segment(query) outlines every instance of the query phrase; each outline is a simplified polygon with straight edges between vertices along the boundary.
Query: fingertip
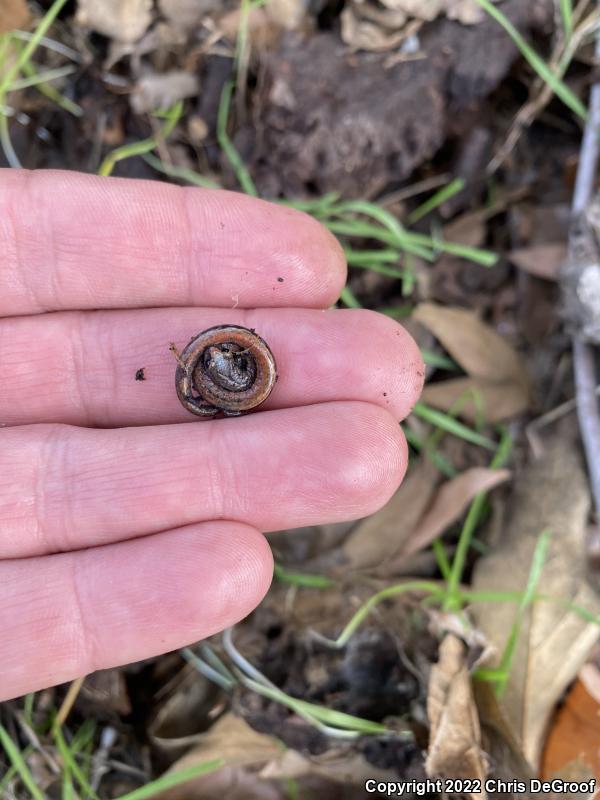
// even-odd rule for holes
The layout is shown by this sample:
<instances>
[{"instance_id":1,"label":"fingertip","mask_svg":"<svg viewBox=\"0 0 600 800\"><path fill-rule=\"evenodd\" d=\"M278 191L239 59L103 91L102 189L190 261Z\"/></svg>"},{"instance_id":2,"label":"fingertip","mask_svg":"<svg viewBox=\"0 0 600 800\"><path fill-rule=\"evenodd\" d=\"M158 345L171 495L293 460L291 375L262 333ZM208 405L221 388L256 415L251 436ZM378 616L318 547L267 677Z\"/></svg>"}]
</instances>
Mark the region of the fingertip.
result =
<instances>
[{"instance_id":1,"label":"fingertip","mask_svg":"<svg viewBox=\"0 0 600 800\"><path fill-rule=\"evenodd\" d=\"M343 498L348 519L363 517L375 512L387 502L397 489L404 477L408 461L408 449L405 437L399 424L387 410L370 403L356 402L345 404L345 411L349 415L345 433L346 450L340 460L340 467L333 479L338 506Z\"/></svg>"},{"instance_id":2,"label":"fingertip","mask_svg":"<svg viewBox=\"0 0 600 800\"><path fill-rule=\"evenodd\" d=\"M199 231L206 229L213 231L213 235L218 241L217 250L223 254L233 244L245 257L244 263L252 274L252 280L262 293L260 305L267 307L289 304L309 308L326 308L336 301L346 281L347 267L344 252L336 237L323 225L309 214L286 205L231 191L180 187L189 219L195 220ZM197 242L192 234L192 252L202 252L205 248L204 241Z\"/></svg>"},{"instance_id":3,"label":"fingertip","mask_svg":"<svg viewBox=\"0 0 600 800\"><path fill-rule=\"evenodd\" d=\"M367 478L364 486L366 514L374 513L387 503L403 481L408 463L408 447L405 436L397 420L387 410L372 405L373 409L369 440L369 449L365 458Z\"/></svg>"},{"instance_id":4,"label":"fingertip","mask_svg":"<svg viewBox=\"0 0 600 800\"><path fill-rule=\"evenodd\" d=\"M264 536L251 525L225 520L217 520L193 524L128 541L68 554L75 567L74 580L87 638L88 671L113 665L118 657L120 664L159 654L207 637L240 621L258 605L269 588L273 573L272 554ZM106 597L104 585L108 580L113 596ZM131 637L132 625L138 634Z\"/></svg>"},{"instance_id":5,"label":"fingertip","mask_svg":"<svg viewBox=\"0 0 600 800\"><path fill-rule=\"evenodd\" d=\"M307 257L307 270L314 284L314 296L319 298L320 307L326 308L334 304L338 299L347 281L347 265L345 255L341 245L337 238L319 221L305 213L296 211L298 219L302 218L302 226L305 232L303 248Z\"/></svg>"},{"instance_id":6,"label":"fingertip","mask_svg":"<svg viewBox=\"0 0 600 800\"><path fill-rule=\"evenodd\" d=\"M425 366L419 346L403 325L390 317L370 310L365 310L360 312L369 315L378 331L381 344L381 352L387 356L386 362L390 388L386 393L384 406L399 422L410 414L422 391L425 378Z\"/></svg>"},{"instance_id":7,"label":"fingertip","mask_svg":"<svg viewBox=\"0 0 600 800\"><path fill-rule=\"evenodd\" d=\"M274 563L272 551L264 535L257 529L247 524L227 521L212 522L210 535L218 539L220 544L226 543L221 552L222 563L217 568L221 580L215 590L221 610L220 628L228 627L243 618L259 604L269 590L273 577ZM206 602L202 596L200 602Z\"/></svg>"}]
</instances>

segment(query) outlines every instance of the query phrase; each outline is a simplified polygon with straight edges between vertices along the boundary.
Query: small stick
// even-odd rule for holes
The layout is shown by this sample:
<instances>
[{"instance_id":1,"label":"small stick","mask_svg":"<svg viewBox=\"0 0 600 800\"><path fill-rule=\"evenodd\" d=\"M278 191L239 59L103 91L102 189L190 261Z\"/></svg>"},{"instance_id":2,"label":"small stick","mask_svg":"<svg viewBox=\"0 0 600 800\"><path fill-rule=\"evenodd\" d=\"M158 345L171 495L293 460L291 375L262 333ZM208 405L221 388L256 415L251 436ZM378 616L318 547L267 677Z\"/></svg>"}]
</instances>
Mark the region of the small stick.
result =
<instances>
[{"instance_id":1,"label":"small stick","mask_svg":"<svg viewBox=\"0 0 600 800\"><path fill-rule=\"evenodd\" d=\"M591 488L596 514L600 514L600 419L595 391L597 382L595 369L593 348L575 334L572 341L577 407L579 422L588 468ZM573 217L582 212L589 202L593 193L600 146L600 82L595 82L591 89L588 114L581 149L572 206ZM600 60L600 34L596 35L595 58Z\"/></svg>"},{"instance_id":2,"label":"small stick","mask_svg":"<svg viewBox=\"0 0 600 800\"><path fill-rule=\"evenodd\" d=\"M56 726L61 727L65 722L72 708L84 682L86 676L82 676L72 681L56 716L54 722Z\"/></svg>"}]
</instances>

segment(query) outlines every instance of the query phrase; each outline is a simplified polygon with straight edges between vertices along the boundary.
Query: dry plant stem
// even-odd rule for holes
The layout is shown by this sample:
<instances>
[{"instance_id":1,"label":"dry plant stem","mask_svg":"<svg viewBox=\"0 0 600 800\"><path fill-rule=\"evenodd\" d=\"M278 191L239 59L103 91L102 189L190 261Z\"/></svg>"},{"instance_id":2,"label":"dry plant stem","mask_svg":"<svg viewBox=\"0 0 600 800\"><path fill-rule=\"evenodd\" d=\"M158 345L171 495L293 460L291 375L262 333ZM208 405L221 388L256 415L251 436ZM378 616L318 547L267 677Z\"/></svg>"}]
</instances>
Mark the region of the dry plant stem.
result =
<instances>
[{"instance_id":1,"label":"dry plant stem","mask_svg":"<svg viewBox=\"0 0 600 800\"><path fill-rule=\"evenodd\" d=\"M591 488L597 516L600 512L600 417L598 413L598 403L595 391L596 377L593 348L582 341L577 337L573 338L573 354L578 416L588 466Z\"/></svg>"},{"instance_id":2,"label":"dry plant stem","mask_svg":"<svg viewBox=\"0 0 600 800\"><path fill-rule=\"evenodd\" d=\"M21 712L16 712L15 716L24 734L31 745L40 755L42 759L46 762L52 772L56 775L60 775L61 771L60 767L53 757L49 749L42 745L38 736L31 726L25 721L24 716Z\"/></svg>"},{"instance_id":3,"label":"dry plant stem","mask_svg":"<svg viewBox=\"0 0 600 800\"><path fill-rule=\"evenodd\" d=\"M595 390L597 382L596 378L593 348L574 335L573 342L573 356L578 416L588 467L592 493L597 516L600 511L600 419ZM593 85L590 96L588 120L584 132L572 206L572 211L574 216L582 212L591 199L594 187L600 144L600 82ZM595 57L600 59L600 33L596 40Z\"/></svg>"},{"instance_id":4,"label":"dry plant stem","mask_svg":"<svg viewBox=\"0 0 600 800\"><path fill-rule=\"evenodd\" d=\"M55 721L55 725L60 727L64 724L76 700L85 679L85 675L74 680L70 685L66 695L56 716Z\"/></svg>"},{"instance_id":5,"label":"dry plant stem","mask_svg":"<svg viewBox=\"0 0 600 800\"><path fill-rule=\"evenodd\" d=\"M547 106L554 96L554 92L551 86L544 82L541 78L537 78L533 84L530 93L531 97L521 108L514 119L504 142L487 167L486 171L488 175L493 175L501 166L515 147L525 129L529 127ZM567 43L562 37L555 46L549 61L549 66L556 72L564 59L568 64L582 44L585 38L591 34L600 21L600 9L591 12L588 18L579 24L581 18L589 3L583 2L578 5L573 14L573 21L576 27L571 38Z\"/></svg>"}]
</instances>

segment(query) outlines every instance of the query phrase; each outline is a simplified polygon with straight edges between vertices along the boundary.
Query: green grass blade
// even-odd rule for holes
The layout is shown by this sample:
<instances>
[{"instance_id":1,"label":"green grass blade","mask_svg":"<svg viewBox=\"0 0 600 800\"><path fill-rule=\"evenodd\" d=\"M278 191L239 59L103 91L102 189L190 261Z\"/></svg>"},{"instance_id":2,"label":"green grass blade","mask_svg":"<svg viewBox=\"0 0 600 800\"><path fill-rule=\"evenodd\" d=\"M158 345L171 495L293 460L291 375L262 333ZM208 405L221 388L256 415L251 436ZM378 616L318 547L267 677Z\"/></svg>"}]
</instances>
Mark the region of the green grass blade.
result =
<instances>
[{"instance_id":1,"label":"green grass blade","mask_svg":"<svg viewBox=\"0 0 600 800\"><path fill-rule=\"evenodd\" d=\"M465 185L465 181L461 178L456 178L415 209L408 215L407 220L408 224L413 224L420 220L437 208L449 199L464 189Z\"/></svg>"},{"instance_id":2,"label":"green grass blade","mask_svg":"<svg viewBox=\"0 0 600 800\"><path fill-rule=\"evenodd\" d=\"M24 786L31 796L32 800L44 800L44 796L41 790L37 786L33 777L18 747L14 742L2 724L0 722L0 743L4 749L9 760L18 774Z\"/></svg>"},{"instance_id":3,"label":"green grass blade","mask_svg":"<svg viewBox=\"0 0 600 800\"><path fill-rule=\"evenodd\" d=\"M409 581L388 587L373 595L358 609L335 640L328 639L319 635L317 640L335 649L340 649L344 647L358 628L376 606L382 601L410 592L424 592L432 596L438 597L443 595L443 590L434 581Z\"/></svg>"},{"instance_id":4,"label":"green grass blade","mask_svg":"<svg viewBox=\"0 0 600 800\"><path fill-rule=\"evenodd\" d=\"M533 49L505 15L488 0L475 0L479 5L494 19L501 25L519 49L523 56L543 81L548 85L560 100L578 116L583 120L587 120L587 109L579 99L557 75L553 72L539 55Z\"/></svg>"},{"instance_id":5,"label":"green grass blade","mask_svg":"<svg viewBox=\"0 0 600 800\"><path fill-rule=\"evenodd\" d=\"M203 176L189 168L170 164L164 162L151 153L145 153L142 157L149 165L159 172L173 178L185 181L198 187L216 189L221 188L220 184L216 181L210 178Z\"/></svg>"},{"instance_id":6,"label":"green grass blade","mask_svg":"<svg viewBox=\"0 0 600 800\"><path fill-rule=\"evenodd\" d=\"M456 611L461 607L462 601L460 590L460 586L464 572L468 554L475 531L483 514L487 496L487 492L479 492L472 501L463 525L451 567L450 577L447 583L444 609L448 611ZM512 438L508 432L504 431L496 452L490 463L490 469L499 469L505 464L512 448Z\"/></svg>"},{"instance_id":7,"label":"green grass blade","mask_svg":"<svg viewBox=\"0 0 600 800\"><path fill-rule=\"evenodd\" d=\"M235 677L223 661L217 654L211 646L203 642L200 646L200 652L206 663L210 665L229 681L231 685L235 685L236 681Z\"/></svg>"},{"instance_id":8,"label":"green grass blade","mask_svg":"<svg viewBox=\"0 0 600 800\"><path fill-rule=\"evenodd\" d=\"M425 364L431 366L449 371L455 372L460 371L459 366L452 359L445 355L423 348L421 348L421 352Z\"/></svg>"},{"instance_id":9,"label":"green grass blade","mask_svg":"<svg viewBox=\"0 0 600 800\"><path fill-rule=\"evenodd\" d=\"M145 800L154 796L159 792L164 791L216 770L224 766L226 762L222 759L212 759L174 773L168 773L138 789L120 796L117 800Z\"/></svg>"},{"instance_id":10,"label":"green grass blade","mask_svg":"<svg viewBox=\"0 0 600 800\"><path fill-rule=\"evenodd\" d=\"M158 133L151 137L124 145L114 150L105 157L97 173L102 176L109 176L118 162L134 156L144 155L152 151L157 145L160 140L165 140L170 136L177 124L183 112L183 102L179 101L164 113L159 115L164 117L165 121Z\"/></svg>"},{"instance_id":11,"label":"green grass blade","mask_svg":"<svg viewBox=\"0 0 600 800\"><path fill-rule=\"evenodd\" d=\"M444 580L448 580L449 579L451 567L442 541L440 538L435 538L432 543L432 549L436 558L437 565Z\"/></svg>"},{"instance_id":12,"label":"green grass blade","mask_svg":"<svg viewBox=\"0 0 600 800\"><path fill-rule=\"evenodd\" d=\"M413 313L414 309L413 305L408 304L400 307L382 307L375 309L379 312L393 319L401 319L409 317Z\"/></svg>"},{"instance_id":13,"label":"green grass blade","mask_svg":"<svg viewBox=\"0 0 600 800\"><path fill-rule=\"evenodd\" d=\"M72 737L70 750L74 753L82 751L92 743L96 728L96 722L92 719L86 719Z\"/></svg>"},{"instance_id":14,"label":"green grass blade","mask_svg":"<svg viewBox=\"0 0 600 800\"><path fill-rule=\"evenodd\" d=\"M407 426L403 426L404 433L409 444L416 450L423 453L436 467L444 476L451 478L457 476L457 471L454 467L437 448L431 447L418 436L412 429Z\"/></svg>"},{"instance_id":15,"label":"green grass blade","mask_svg":"<svg viewBox=\"0 0 600 800\"><path fill-rule=\"evenodd\" d=\"M528 578L521 601L517 610L498 668L500 673L504 673L504 679L499 682L495 690L499 698L503 695L510 673L515 652L525 613L534 600L535 593L547 555L552 533L550 530L545 530L540 535L536 545Z\"/></svg>"},{"instance_id":16,"label":"green grass blade","mask_svg":"<svg viewBox=\"0 0 600 800\"><path fill-rule=\"evenodd\" d=\"M38 87L42 84L73 74L77 69L72 65L65 65L65 66L49 70L39 73L35 72L35 70L24 78L17 79L9 86L9 91L21 90L32 87ZM24 73L26 68L24 67Z\"/></svg>"},{"instance_id":17,"label":"green grass blade","mask_svg":"<svg viewBox=\"0 0 600 800\"><path fill-rule=\"evenodd\" d=\"M68 113L78 118L82 117L84 113L82 107L63 95L54 87L46 83L38 83L35 88L53 103L62 108ZM31 78L40 77L31 62L26 62L23 66L22 73Z\"/></svg>"},{"instance_id":18,"label":"green grass blade","mask_svg":"<svg viewBox=\"0 0 600 800\"><path fill-rule=\"evenodd\" d=\"M422 234L410 232L406 235L406 239L411 247L419 245L431 248L435 256L435 251L443 252L472 261L486 267L492 267L498 262L498 255L488 250L469 246L459 243L447 241Z\"/></svg>"},{"instance_id":19,"label":"green grass blade","mask_svg":"<svg viewBox=\"0 0 600 800\"><path fill-rule=\"evenodd\" d=\"M425 236L419 237L415 234L405 235L401 239L389 230L360 220L333 220L326 218L321 221L332 233L348 236L373 239L389 246L399 248L406 252L420 257L429 262L434 262L436 257L433 248L425 246L428 243L433 244L429 238ZM420 238L421 241L416 241L415 237Z\"/></svg>"},{"instance_id":20,"label":"green grass blade","mask_svg":"<svg viewBox=\"0 0 600 800\"><path fill-rule=\"evenodd\" d=\"M315 574L307 574L290 570L276 563L274 567L274 577L278 580L284 583L310 588L318 588L320 589L329 588L336 585L335 581L327 576Z\"/></svg>"},{"instance_id":21,"label":"green grass blade","mask_svg":"<svg viewBox=\"0 0 600 800\"><path fill-rule=\"evenodd\" d=\"M68 767L65 767L62 774L62 800L75 800L75 795L73 783L70 771L69 771Z\"/></svg>"},{"instance_id":22,"label":"green grass blade","mask_svg":"<svg viewBox=\"0 0 600 800\"><path fill-rule=\"evenodd\" d=\"M36 694L35 692L30 692L25 696L24 701L24 709L23 711L25 720L30 727L33 727L33 713Z\"/></svg>"},{"instance_id":23,"label":"green grass blade","mask_svg":"<svg viewBox=\"0 0 600 800\"><path fill-rule=\"evenodd\" d=\"M415 270L414 259L412 255L406 252L404 262L404 277L402 283L402 288L401 292L403 297L407 297L411 295L413 291L416 279L415 274Z\"/></svg>"},{"instance_id":24,"label":"green grass blade","mask_svg":"<svg viewBox=\"0 0 600 800\"><path fill-rule=\"evenodd\" d=\"M358 268L368 270L375 273L385 275L383 276L394 278L403 282L406 276L406 272L379 264L374 263L374 264L365 265L359 264L349 266L355 266Z\"/></svg>"},{"instance_id":25,"label":"green grass blade","mask_svg":"<svg viewBox=\"0 0 600 800\"><path fill-rule=\"evenodd\" d=\"M279 199L275 201L282 205L306 212L318 217L330 214L333 207L340 199L339 193L335 192L330 192L318 198L307 200L297 200Z\"/></svg>"},{"instance_id":26,"label":"green grass blade","mask_svg":"<svg viewBox=\"0 0 600 800\"><path fill-rule=\"evenodd\" d=\"M225 83L221 95L218 112L217 123L217 139L220 146L232 167L239 183L245 193L252 196L258 196L258 192L249 172L243 162L240 155L234 146L227 132L227 126L234 83L230 80Z\"/></svg>"},{"instance_id":27,"label":"green grass blade","mask_svg":"<svg viewBox=\"0 0 600 800\"><path fill-rule=\"evenodd\" d=\"M340 203L334 210L337 215L344 216L347 214L361 214L369 217L376 221L385 228L400 242L406 234L406 230L396 218L396 217L384 208L368 201L358 200L353 200Z\"/></svg>"},{"instance_id":28,"label":"green grass blade","mask_svg":"<svg viewBox=\"0 0 600 800\"><path fill-rule=\"evenodd\" d=\"M0 797L8 796L8 792L7 789L17 774L17 771L14 765L11 765L2 776L0 779ZM29 753L33 751L33 748L29 748L31 749L25 751L25 757L27 757Z\"/></svg>"},{"instance_id":29,"label":"green grass blade","mask_svg":"<svg viewBox=\"0 0 600 800\"><path fill-rule=\"evenodd\" d=\"M523 595L523 591L484 591L478 592L467 590L463 590L461 594L462 599L471 603L478 603L489 602L493 603L504 602L513 602L517 604L521 603ZM536 599L542 599L541 597Z\"/></svg>"},{"instance_id":30,"label":"green grass blade","mask_svg":"<svg viewBox=\"0 0 600 800\"><path fill-rule=\"evenodd\" d=\"M497 684L506 681L506 673L498 668L490 667L477 667L473 673L473 677L478 680Z\"/></svg>"},{"instance_id":31,"label":"green grass blade","mask_svg":"<svg viewBox=\"0 0 600 800\"><path fill-rule=\"evenodd\" d=\"M573 9L571 0L560 0L560 9L564 32L565 38L568 42L570 40L573 33Z\"/></svg>"},{"instance_id":32,"label":"green grass blade","mask_svg":"<svg viewBox=\"0 0 600 800\"><path fill-rule=\"evenodd\" d=\"M241 680L246 686L261 695L289 708L303 718L313 724L326 726L330 735L346 738L349 736L353 738L362 734L381 734L389 732L386 727L378 723L337 711L293 697L284 692L276 687L266 685L244 675Z\"/></svg>"},{"instance_id":33,"label":"green grass blade","mask_svg":"<svg viewBox=\"0 0 600 800\"><path fill-rule=\"evenodd\" d=\"M430 407L421 402L415 404L412 412L418 417L424 420L448 433L485 449L492 451L496 451L496 445L493 440L477 432L445 413Z\"/></svg>"},{"instance_id":34,"label":"green grass blade","mask_svg":"<svg viewBox=\"0 0 600 800\"><path fill-rule=\"evenodd\" d=\"M401 255L397 250L388 249L384 250L354 250L350 248L344 248L344 252L348 263L353 266L368 266L373 263L380 264L396 264L400 261Z\"/></svg>"},{"instance_id":35,"label":"green grass blade","mask_svg":"<svg viewBox=\"0 0 600 800\"><path fill-rule=\"evenodd\" d=\"M41 20L31 38L22 50L12 66L8 68L4 75L0 80L0 102L16 77L22 70L25 63L29 61L48 30L68 0L55 0L44 16Z\"/></svg>"},{"instance_id":36,"label":"green grass blade","mask_svg":"<svg viewBox=\"0 0 600 800\"><path fill-rule=\"evenodd\" d=\"M318 720L328 725L337 727L346 730L357 731L364 734L382 734L387 732L386 727L380 723L358 717L295 698L294 697L296 707L312 714Z\"/></svg>"},{"instance_id":37,"label":"green grass blade","mask_svg":"<svg viewBox=\"0 0 600 800\"><path fill-rule=\"evenodd\" d=\"M218 685L227 692L231 691L235 684L235 680L231 677L224 675L220 668L215 665L209 663L204 659L195 654L190 648L186 647L180 650L181 656L193 666L199 672L205 677Z\"/></svg>"},{"instance_id":38,"label":"green grass blade","mask_svg":"<svg viewBox=\"0 0 600 800\"><path fill-rule=\"evenodd\" d=\"M347 286L343 288L340 294L340 301L350 308L362 308L362 305L354 295L351 289Z\"/></svg>"},{"instance_id":39,"label":"green grass blade","mask_svg":"<svg viewBox=\"0 0 600 800\"><path fill-rule=\"evenodd\" d=\"M0 144L10 167L20 169L22 166L11 141L7 117L0 111Z\"/></svg>"},{"instance_id":40,"label":"green grass blade","mask_svg":"<svg viewBox=\"0 0 600 800\"><path fill-rule=\"evenodd\" d=\"M99 800L98 796L94 791L88 781L83 771L77 763L71 749L65 739L60 725L54 725L52 729L53 738L66 766L85 794L86 797L92 800Z\"/></svg>"}]
</instances>

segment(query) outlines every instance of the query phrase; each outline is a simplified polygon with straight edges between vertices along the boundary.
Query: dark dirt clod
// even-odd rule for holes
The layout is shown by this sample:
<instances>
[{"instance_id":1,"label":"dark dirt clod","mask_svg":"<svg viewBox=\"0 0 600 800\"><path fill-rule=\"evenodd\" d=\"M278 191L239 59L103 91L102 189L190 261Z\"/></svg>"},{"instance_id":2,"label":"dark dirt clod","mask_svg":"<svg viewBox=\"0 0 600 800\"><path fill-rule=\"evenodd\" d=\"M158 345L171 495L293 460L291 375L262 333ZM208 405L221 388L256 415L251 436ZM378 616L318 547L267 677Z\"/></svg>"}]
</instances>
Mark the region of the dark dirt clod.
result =
<instances>
[{"instance_id":1,"label":"dark dirt clod","mask_svg":"<svg viewBox=\"0 0 600 800\"><path fill-rule=\"evenodd\" d=\"M335 191L346 197L371 196L391 182L405 180L418 165L435 155L449 134L460 135L471 128L479 103L497 87L519 55L517 50L494 20L488 19L470 28L445 19L423 29L421 40L425 57L385 67L388 54L350 53L334 32L323 32L308 38L293 33L284 38L278 50L266 56L266 92L256 99L257 132L246 127L237 132L240 148L254 163L254 172L259 189L265 196L297 196L309 190L319 193ZM546 0L530 3L506 0L502 10L521 32L546 26L552 5Z\"/></svg>"}]
</instances>

